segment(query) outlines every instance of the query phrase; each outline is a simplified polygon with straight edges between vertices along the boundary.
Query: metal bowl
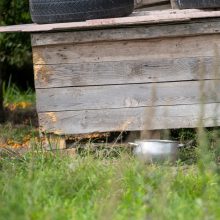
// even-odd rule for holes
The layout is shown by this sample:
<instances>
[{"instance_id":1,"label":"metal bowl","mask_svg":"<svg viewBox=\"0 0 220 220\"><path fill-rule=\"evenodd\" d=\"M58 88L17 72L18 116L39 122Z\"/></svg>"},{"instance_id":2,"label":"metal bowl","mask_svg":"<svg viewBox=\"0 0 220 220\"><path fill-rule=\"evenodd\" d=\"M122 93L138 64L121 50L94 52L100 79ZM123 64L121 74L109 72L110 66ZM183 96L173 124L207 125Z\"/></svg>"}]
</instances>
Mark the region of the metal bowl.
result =
<instances>
[{"instance_id":1,"label":"metal bowl","mask_svg":"<svg viewBox=\"0 0 220 220\"><path fill-rule=\"evenodd\" d=\"M152 163L153 162L165 162L165 161L169 162L173 162L177 160L178 148L180 147L179 143L175 141L165 140L137 140L133 143L128 143L133 146L134 146L133 152L135 156L136 156L143 161Z\"/></svg>"}]
</instances>

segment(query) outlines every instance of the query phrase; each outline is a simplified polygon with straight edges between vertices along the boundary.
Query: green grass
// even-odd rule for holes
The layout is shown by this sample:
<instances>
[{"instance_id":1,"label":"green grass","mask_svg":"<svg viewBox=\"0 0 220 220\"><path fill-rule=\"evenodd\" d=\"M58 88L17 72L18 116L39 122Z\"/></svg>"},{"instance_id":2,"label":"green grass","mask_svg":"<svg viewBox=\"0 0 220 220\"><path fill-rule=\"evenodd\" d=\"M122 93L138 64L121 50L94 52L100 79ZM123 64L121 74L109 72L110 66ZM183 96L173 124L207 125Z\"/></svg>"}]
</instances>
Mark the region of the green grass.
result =
<instances>
[{"instance_id":1,"label":"green grass","mask_svg":"<svg viewBox=\"0 0 220 220\"><path fill-rule=\"evenodd\" d=\"M220 219L220 171L219 167L220 157L220 129L201 130L196 131L187 129L180 131L172 131L171 137L184 142L193 139L196 145L185 148L180 151L180 160L175 164L151 165L142 163L133 157L131 153L119 149L101 152L82 150L78 156L71 157L39 151L40 145L33 142L33 149L23 155L6 151L0 148L0 220L27 220L31 219L56 220L71 219L75 220L124 219L183 220ZM0 125L0 141L11 139L22 143L24 136L37 137L37 131L30 126L8 124ZM11 86L7 88L4 86L5 103L34 102L34 95L31 90L25 93L20 92L16 86Z\"/></svg>"},{"instance_id":2,"label":"green grass","mask_svg":"<svg viewBox=\"0 0 220 220\"><path fill-rule=\"evenodd\" d=\"M35 219L109 219L183 219L220 219L220 212L219 208L220 200L220 179L218 161L220 131L216 129L211 131L200 130L196 135L201 147L191 148L184 148L180 153L180 160L175 164L152 165L141 163L128 152L120 150L116 150L111 154L89 151L82 152L74 158L37 151L41 146L34 144L32 150L24 155L7 153L1 149L0 162L0 219L24 220ZM29 126L14 126L10 124L0 126L0 133L2 138L11 139L22 141L23 137L29 135L33 137L37 135L36 131ZM186 134L177 134L181 137Z\"/></svg>"},{"instance_id":3,"label":"green grass","mask_svg":"<svg viewBox=\"0 0 220 220\"><path fill-rule=\"evenodd\" d=\"M7 141L8 140L12 140L16 142L21 142L22 144L23 139L28 136L33 137L38 135L38 130L33 128L32 126L22 125L14 125L10 123L0 125L0 142L1 144L1 140Z\"/></svg>"},{"instance_id":4,"label":"green grass","mask_svg":"<svg viewBox=\"0 0 220 220\"><path fill-rule=\"evenodd\" d=\"M84 152L74 158L66 156L38 151L41 146L34 144L33 149L24 155L7 153L2 150L0 161L0 219L14 220L45 219L109 219L175 219L199 219L220 219L220 211L219 207L220 201L220 179L217 155L219 131L207 132L202 131L197 136L210 147L188 148L182 149L180 160L175 164L151 165L140 162L128 152L119 150L110 157L104 154L92 152L88 153ZM20 127L14 128L9 125L0 126L0 133L4 131L8 138L20 138L26 135L37 135L30 127L24 128Z\"/></svg>"},{"instance_id":5,"label":"green grass","mask_svg":"<svg viewBox=\"0 0 220 220\"><path fill-rule=\"evenodd\" d=\"M3 89L4 105L6 106L9 104L15 104L23 102L30 103L34 104L35 102L35 95L34 91L30 88L25 91L21 91L15 84L11 84L10 80L9 79L9 83L6 84L6 82L3 83Z\"/></svg>"},{"instance_id":6,"label":"green grass","mask_svg":"<svg viewBox=\"0 0 220 220\"><path fill-rule=\"evenodd\" d=\"M91 156L74 158L37 153L34 154L30 153L22 158L11 158L5 157L0 162L0 213L1 219L110 219L199 219L220 219L220 214L219 205L220 201L219 192L220 188L219 183L219 176L214 172L209 169L202 173L196 165L190 166L179 164L174 166L168 165L147 165L139 162L134 158L128 154L121 154L119 158L115 159L111 159L105 158L95 159Z\"/></svg>"}]
</instances>

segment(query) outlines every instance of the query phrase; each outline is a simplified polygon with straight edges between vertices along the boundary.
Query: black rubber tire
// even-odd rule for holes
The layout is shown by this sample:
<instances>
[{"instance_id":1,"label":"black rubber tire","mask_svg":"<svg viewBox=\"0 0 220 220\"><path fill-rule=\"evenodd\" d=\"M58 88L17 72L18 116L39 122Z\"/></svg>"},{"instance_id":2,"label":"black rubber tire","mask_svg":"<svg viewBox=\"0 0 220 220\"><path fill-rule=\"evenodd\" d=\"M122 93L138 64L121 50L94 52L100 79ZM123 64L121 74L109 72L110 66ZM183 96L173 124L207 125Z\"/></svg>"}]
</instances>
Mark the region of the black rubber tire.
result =
<instances>
[{"instance_id":1,"label":"black rubber tire","mask_svg":"<svg viewBox=\"0 0 220 220\"><path fill-rule=\"evenodd\" d=\"M220 8L220 1L218 0L178 0L177 3L180 9L197 9L214 8Z\"/></svg>"},{"instance_id":2,"label":"black rubber tire","mask_svg":"<svg viewBox=\"0 0 220 220\"><path fill-rule=\"evenodd\" d=\"M33 22L40 24L47 23L71 22L76 21L82 21L94 19L105 18L122 17L131 14L134 8L134 0L30 0L30 11L32 18Z\"/></svg>"}]
</instances>

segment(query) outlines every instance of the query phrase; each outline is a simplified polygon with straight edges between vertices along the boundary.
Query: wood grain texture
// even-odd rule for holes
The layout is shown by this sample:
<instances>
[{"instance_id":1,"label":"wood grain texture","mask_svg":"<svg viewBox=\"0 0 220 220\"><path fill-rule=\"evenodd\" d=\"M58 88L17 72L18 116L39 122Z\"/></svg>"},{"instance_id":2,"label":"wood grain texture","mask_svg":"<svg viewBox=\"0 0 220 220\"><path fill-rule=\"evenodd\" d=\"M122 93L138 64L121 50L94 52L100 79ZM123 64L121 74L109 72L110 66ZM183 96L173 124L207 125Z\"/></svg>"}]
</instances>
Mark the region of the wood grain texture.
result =
<instances>
[{"instance_id":1,"label":"wood grain texture","mask_svg":"<svg viewBox=\"0 0 220 220\"><path fill-rule=\"evenodd\" d=\"M94 110L76 111L53 112L43 113L39 113L39 119L42 131L58 134L79 134L96 132L113 131L155 130L178 128L192 128L201 125L205 127L220 126L220 111L219 104L207 104L203 106L204 110L204 114L201 114L201 105L190 105L170 106L164 107L164 106L152 108L135 108L113 109ZM152 118L149 123L146 123L148 117Z\"/></svg>"},{"instance_id":2,"label":"wood grain texture","mask_svg":"<svg viewBox=\"0 0 220 220\"><path fill-rule=\"evenodd\" d=\"M112 131L134 130L155 130L176 128L197 127L201 118L205 127L220 125L220 111L218 107L220 100L219 56L220 52L220 19L198 20L190 23L189 20L195 15L191 15L187 23L143 26L144 22L140 22L141 26L110 29L81 31L58 33L45 33L33 34L32 40L35 69L35 80L37 96L37 105L41 130L57 134L77 134ZM146 16L157 19L157 13L144 12ZM205 110L204 115L200 115L202 98L202 94ZM160 17L164 17L168 18L166 12L161 12ZM177 18L183 18L177 13ZM169 19L175 16L171 13Z\"/></svg>"},{"instance_id":3,"label":"wood grain texture","mask_svg":"<svg viewBox=\"0 0 220 220\"><path fill-rule=\"evenodd\" d=\"M89 63L69 64L49 65L34 65L35 79L35 86L37 89L42 88L70 87L75 86L107 85L119 84L123 84L161 82L184 81L188 81L204 79L220 79L220 72L219 74L220 66L220 57L188 57L190 58L168 59L170 58L140 60L132 61L119 61L111 62ZM203 75L200 74L202 70Z\"/></svg>"},{"instance_id":4,"label":"wood grain texture","mask_svg":"<svg viewBox=\"0 0 220 220\"><path fill-rule=\"evenodd\" d=\"M70 44L83 43L93 43L101 41L107 42L129 40L142 40L158 38L165 38L182 37L200 35L214 34L220 33L220 19L215 19L209 20L200 20L189 23L174 24L170 25L165 24L161 25L140 26L120 29L114 29L82 31L57 33L42 33L32 34L32 47L38 46Z\"/></svg>"},{"instance_id":5,"label":"wood grain texture","mask_svg":"<svg viewBox=\"0 0 220 220\"><path fill-rule=\"evenodd\" d=\"M108 42L110 43L103 42L82 44L60 45L55 46L35 47L33 49L33 61L35 65L54 64L82 63L101 62L109 62L123 60L123 61L136 60L156 59L167 58L174 59L179 58L196 57L204 57L215 56L217 52L220 55L220 39L218 34L214 34L212 35L207 35L190 37L168 38L147 40L137 41L128 41Z\"/></svg>"},{"instance_id":6,"label":"wood grain texture","mask_svg":"<svg viewBox=\"0 0 220 220\"><path fill-rule=\"evenodd\" d=\"M112 28L141 25L152 24L173 23L177 22L190 21L194 19L211 18L215 18L220 17L220 11L204 11L193 9L190 10L173 10L155 11L149 12L144 15L136 13L135 12L135 16L119 18L105 19L92 20L81 22L58 23L52 24L42 24L44 25L34 24L22 25L6 26L0 27L0 33L21 32L32 32L30 33L39 32L50 32L54 31L75 30L97 29Z\"/></svg>"},{"instance_id":7,"label":"wood grain texture","mask_svg":"<svg viewBox=\"0 0 220 220\"><path fill-rule=\"evenodd\" d=\"M204 82L192 81L164 83L140 84L99 86L79 87L72 87L48 89L37 89L37 106L38 112L65 111L78 110L123 108L130 108L150 106L182 105L187 104L197 104L201 103L202 92L201 89L202 83L204 83L205 98L205 103L211 103L220 102L220 80L210 80Z\"/></svg>"}]
</instances>

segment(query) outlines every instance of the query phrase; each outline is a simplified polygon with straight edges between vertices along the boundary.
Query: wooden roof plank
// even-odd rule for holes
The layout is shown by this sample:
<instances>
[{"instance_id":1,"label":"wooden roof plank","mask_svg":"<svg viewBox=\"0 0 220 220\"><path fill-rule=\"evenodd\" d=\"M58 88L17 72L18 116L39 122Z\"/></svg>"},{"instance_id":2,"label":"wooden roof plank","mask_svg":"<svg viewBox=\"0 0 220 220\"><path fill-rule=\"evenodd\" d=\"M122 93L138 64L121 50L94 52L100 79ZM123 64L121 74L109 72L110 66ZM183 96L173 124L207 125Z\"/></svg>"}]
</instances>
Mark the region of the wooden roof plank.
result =
<instances>
[{"instance_id":1,"label":"wooden roof plank","mask_svg":"<svg viewBox=\"0 0 220 220\"><path fill-rule=\"evenodd\" d=\"M108 28L126 26L146 24L156 24L174 22L189 21L193 19L209 18L213 18L220 17L220 11L201 10L191 9L186 10L170 10L158 11L133 13L132 16L119 18L103 19L91 20L80 22L59 23L49 24L26 24L10 26L0 26L0 33L23 32L32 32L30 33L39 32L45 32L56 31L71 30L94 29Z\"/></svg>"}]
</instances>

